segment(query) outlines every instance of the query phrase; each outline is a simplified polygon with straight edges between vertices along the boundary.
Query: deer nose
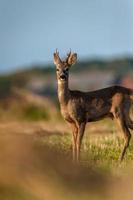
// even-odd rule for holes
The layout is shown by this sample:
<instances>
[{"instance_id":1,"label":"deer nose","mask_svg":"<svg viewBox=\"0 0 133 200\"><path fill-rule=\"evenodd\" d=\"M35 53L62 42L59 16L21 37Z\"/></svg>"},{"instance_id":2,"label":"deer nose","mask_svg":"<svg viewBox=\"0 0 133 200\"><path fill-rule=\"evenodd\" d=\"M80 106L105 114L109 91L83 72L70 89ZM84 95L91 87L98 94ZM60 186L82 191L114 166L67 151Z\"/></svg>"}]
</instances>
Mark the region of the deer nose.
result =
<instances>
[{"instance_id":1,"label":"deer nose","mask_svg":"<svg viewBox=\"0 0 133 200\"><path fill-rule=\"evenodd\" d=\"M62 74L60 77L60 78L64 80L66 77L66 76Z\"/></svg>"}]
</instances>

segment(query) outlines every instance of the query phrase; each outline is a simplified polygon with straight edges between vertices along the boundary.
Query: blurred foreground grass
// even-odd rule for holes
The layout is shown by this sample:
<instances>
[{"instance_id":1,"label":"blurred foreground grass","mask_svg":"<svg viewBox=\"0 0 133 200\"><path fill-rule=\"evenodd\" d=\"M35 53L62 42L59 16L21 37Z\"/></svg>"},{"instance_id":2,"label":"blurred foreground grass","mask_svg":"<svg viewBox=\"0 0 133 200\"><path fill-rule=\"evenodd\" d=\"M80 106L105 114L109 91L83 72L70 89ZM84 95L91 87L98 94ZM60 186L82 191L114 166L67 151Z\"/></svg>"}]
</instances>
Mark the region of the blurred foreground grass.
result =
<instances>
[{"instance_id":1,"label":"blurred foreground grass","mask_svg":"<svg viewBox=\"0 0 133 200\"><path fill-rule=\"evenodd\" d=\"M57 127L61 130L58 123L53 126L52 123L39 129L43 125L34 124L34 122L27 123L26 125L21 122L18 126L18 122L12 126L1 124L0 129L1 133L0 138L0 200L18 200L16 199L25 200L51 200L55 199L62 200L77 200L100 199L98 200L107 199L113 200L125 198L128 199L132 199L132 186L133 182L132 179L133 175L132 171L133 159L133 139L129 149L126 154L124 162L120 163L118 160L123 144L123 140L116 135L112 130L111 124L106 121L96 124L96 129L94 129L94 124L90 125L90 129L87 129L82 146L81 159L80 165L74 164L71 158L71 137L70 133L57 131ZM99 127L103 130L104 134L102 135ZM93 131L98 133L92 135ZM63 124L64 129L67 130ZM90 130L90 134L88 134L89 130Z\"/></svg>"}]
</instances>

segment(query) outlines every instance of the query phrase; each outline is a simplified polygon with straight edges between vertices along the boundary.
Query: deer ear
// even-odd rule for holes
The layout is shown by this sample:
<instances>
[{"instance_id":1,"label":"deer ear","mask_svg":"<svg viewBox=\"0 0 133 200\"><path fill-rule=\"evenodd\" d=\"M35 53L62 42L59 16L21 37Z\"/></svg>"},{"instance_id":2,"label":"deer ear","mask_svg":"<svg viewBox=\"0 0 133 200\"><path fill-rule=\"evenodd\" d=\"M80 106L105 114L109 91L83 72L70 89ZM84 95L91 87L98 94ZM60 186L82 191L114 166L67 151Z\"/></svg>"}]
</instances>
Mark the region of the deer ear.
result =
<instances>
[{"instance_id":1,"label":"deer ear","mask_svg":"<svg viewBox=\"0 0 133 200\"><path fill-rule=\"evenodd\" d=\"M71 54L70 55L67 62L69 66L70 66L76 63L77 59L77 54L75 53Z\"/></svg>"}]
</instances>

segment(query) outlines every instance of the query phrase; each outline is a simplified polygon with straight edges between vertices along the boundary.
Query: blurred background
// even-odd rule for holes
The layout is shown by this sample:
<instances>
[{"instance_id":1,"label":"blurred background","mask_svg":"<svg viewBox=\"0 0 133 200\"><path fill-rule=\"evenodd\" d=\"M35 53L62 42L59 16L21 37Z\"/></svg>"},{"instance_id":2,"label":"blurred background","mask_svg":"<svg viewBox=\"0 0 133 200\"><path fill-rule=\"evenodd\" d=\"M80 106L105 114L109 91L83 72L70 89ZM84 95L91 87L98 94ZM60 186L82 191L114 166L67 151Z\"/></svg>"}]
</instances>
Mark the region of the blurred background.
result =
<instances>
[{"instance_id":1,"label":"blurred background","mask_svg":"<svg viewBox=\"0 0 133 200\"><path fill-rule=\"evenodd\" d=\"M68 127L61 117L59 107L57 96L57 85L55 69L53 62L53 53L57 47L61 58L65 58L70 49L78 54L78 59L76 64L71 68L69 86L71 89L87 91L98 89L116 84L128 87L133 88L133 4L133 0L86 0L82 1L70 0L58 0L54 1L50 0L0 0L0 164L0 195L0 199L29 199L42 199L53 200L57 195L58 199L68 199L67 193L70 199L88 199L88 195L92 199L104 199L106 194L108 199L121 199L124 195L129 194L123 198L132 199L132 189L124 182L132 183L132 179L126 177L123 182L117 177L121 177L127 169L127 164L131 164L133 157L130 151L124 163L119 165L117 161L120 151L120 147L123 143L114 137L113 133L116 132L111 122L103 121L100 123L89 125L89 134L96 133L94 137L94 143L86 139L83 146L84 151L83 160L87 161L81 166L75 166L70 162L71 142ZM103 133L105 140L99 140L99 133ZM124 188L125 194L121 194L121 187ZM133 152L133 142L130 150Z\"/></svg>"},{"instance_id":2,"label":"blurred background","mask_svg":"<svg viewBox=\"0 0 133 200\"><path fill-rule=\"evenodd\" d=\"M114 0L108 1L104 0L98 1L99 0L92 1L84 0L84 2L74 0L72 1L58 0L54 2L51 0L38 0L25 0L21 1L15 0L0 0L0 75L0 96L5 98L14 93L18 95L26 98L26 93L28 101L32 100L27 95L33 96L34 102L35 100L34 95L39 98L43 96L48 100L53 101L57 100L56 95L57 86L56 83L55 67L53 64L53 53L57 47L61 57L64 58L70 49L78 54L78 60L76 65L72 67L70 74L70 89L77 89L86 91L106 87L110 85L117 84L133 88L133 31L132 21L133 15L133 4L132 0ZM21 89L25 92L24 96Z\"/></svg>"},{"instance_id":3,"label":"blurred background","mask_svg":"<svg viewBox=\"0 0 133 200\"><path fill-rule=\"evenodd\" d=\"M69 84L71 89L81 90L85 91L97 89L109 86L109 85L118 84L128 87L133 88L133 28L132 24L133 12L133 4L132 0L114 0L108 1L104 0L98 1L99 0L92 1L84 0L84 2L74 0L72 1L58 0L54 2L51 0L25 0L21 1L15 0L0 0L0 86L0 96L1 103L6 102L6 109L11 110L9 107L13 106L14 100L19 105L22 98L22 102L26 101L34 101L32 104L39 104L43 96L43 104L47 104L45 106L50 102L56 110L55 102L58 102L56 93L57 89L55 70L55 67L53 63L53 53L57 47L58 48L61 58L64 58L70 49L78 54L78 60L76 65L71 68L70 75L70 82ZM35 110L34 105L31 109ZM19 97L19 102L16 96Z\"/></svg>"}]
</instances>

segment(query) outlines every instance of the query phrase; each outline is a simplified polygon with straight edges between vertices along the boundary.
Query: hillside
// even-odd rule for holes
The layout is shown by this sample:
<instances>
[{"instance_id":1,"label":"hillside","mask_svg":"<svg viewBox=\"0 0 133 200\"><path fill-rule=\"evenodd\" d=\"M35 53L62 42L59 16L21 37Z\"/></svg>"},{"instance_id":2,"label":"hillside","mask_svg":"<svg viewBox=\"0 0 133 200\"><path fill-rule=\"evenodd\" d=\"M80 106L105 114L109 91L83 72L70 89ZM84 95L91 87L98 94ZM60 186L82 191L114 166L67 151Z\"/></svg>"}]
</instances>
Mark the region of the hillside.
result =
<instances>
[{"instance_id":1,"label":"hillside","mask_svg":"<svg viewBox=\"0 0 133 200\"><path fill-rule=\"evenodd\" d=\"M27 69L15 72L11 74L5 75L0 76L0 113L1 115L0 120L11 118L37 120L47 120L52 118L56 119L60 118L58 101L57 98L57 86L56 75L54 66L43 66L38 65L32 66ZM116 60L106 61L96 60L86 61L80 62L71 68L70 73L70 80L69 87L72 89L87 91L89 90L93 90L109 86L109 85L118 84L133 88L133 59L118 59ZM12 113L16 113L13 116Z\"/></svg>"},{"instance_id":2,"label":"hillside","mask_svg":"<svg viewBox=\"0 0 133 200\"><path fill-rule=\"evenodd\" d=\"M117 83L119 84L123 78L123 77L128 76L129 73L132 80L133 66L133 59L129 58L122 59L108 60L109 61L101 60L95 60L83 61L79 62L74 66L71 68L70 75L70 88L74 89L78 89L87 90L96 89ZM15 87L21 88L25 88L37 94L40 94L46 96L56 96L56 77L54 65L44 66L46 65L35 65L33 66L32 66L27 69L15 72L11 74L7 75L0 76L0 94L1 96L5 96L10 92L10 88Z\"/></svg>"}]
</instances>

